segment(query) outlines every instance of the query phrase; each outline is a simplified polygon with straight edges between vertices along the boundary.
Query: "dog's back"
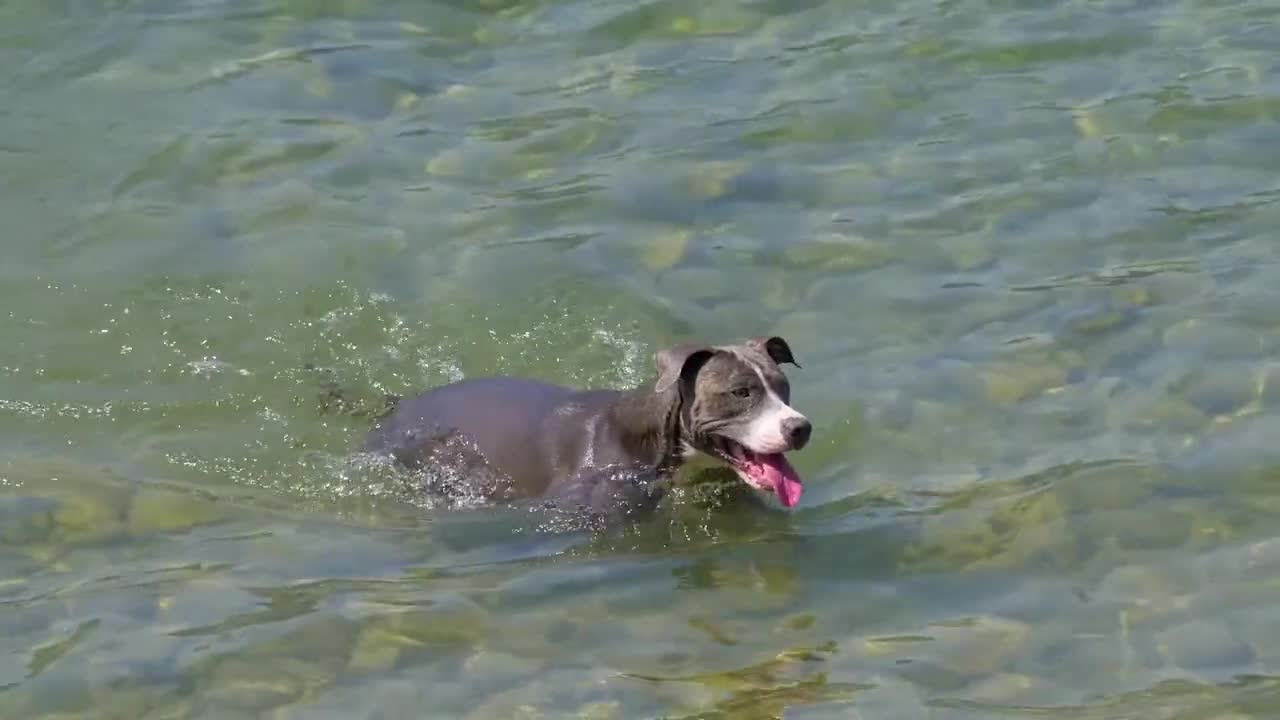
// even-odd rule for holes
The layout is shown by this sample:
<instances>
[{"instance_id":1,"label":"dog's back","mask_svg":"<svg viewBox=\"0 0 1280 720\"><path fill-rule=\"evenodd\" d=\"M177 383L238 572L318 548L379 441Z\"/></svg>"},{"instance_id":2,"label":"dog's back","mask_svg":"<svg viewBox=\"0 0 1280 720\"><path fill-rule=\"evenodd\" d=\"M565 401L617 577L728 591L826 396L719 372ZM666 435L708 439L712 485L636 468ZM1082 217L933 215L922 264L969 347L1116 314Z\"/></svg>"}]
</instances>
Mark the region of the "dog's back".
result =
<instances>
[{"instance_id":1,"label":"dog's back","mask_svg":"<svg viewBox=\"0 0 1280 720\"><path fill-rule=\"evenodd\" d=\"M529 379L502 377L487 377L445 385L401 401L395 411L375 423L364 448L368 451L389 453L407 467L418 467L447 443L461 441L473 446L487 464L510 477L510 487L500 488L498 493L513 497L533 497L544 493L555 479L554 474L577 449L555 447L564 434L549 432L553 426L572 420L574 415L590 412L613 391L581 391Z\"/></svg>"}]
</instances>

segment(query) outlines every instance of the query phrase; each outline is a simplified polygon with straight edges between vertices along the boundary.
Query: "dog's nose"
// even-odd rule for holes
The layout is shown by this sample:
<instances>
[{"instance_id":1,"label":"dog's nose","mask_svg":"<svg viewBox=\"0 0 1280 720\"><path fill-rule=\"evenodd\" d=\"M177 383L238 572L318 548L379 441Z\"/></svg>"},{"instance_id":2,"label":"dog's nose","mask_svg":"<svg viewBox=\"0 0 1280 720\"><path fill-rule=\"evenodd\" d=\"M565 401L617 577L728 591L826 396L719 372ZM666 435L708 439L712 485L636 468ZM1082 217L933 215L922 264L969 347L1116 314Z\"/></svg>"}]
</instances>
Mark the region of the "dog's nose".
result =
<instances>
[{"instance_id":1,"label":"dog's nose","mask_svg":"<svg viewBox=\"0 0 1280 720\"><path fill-rule=\"evenodd\" d=\"M782 426L782 430L790 445L793 450L798 450L804 447L809 440L812 428L810 422L806 419L802 417L793 417L783 421Z\"/></svg>"}]
</instances>

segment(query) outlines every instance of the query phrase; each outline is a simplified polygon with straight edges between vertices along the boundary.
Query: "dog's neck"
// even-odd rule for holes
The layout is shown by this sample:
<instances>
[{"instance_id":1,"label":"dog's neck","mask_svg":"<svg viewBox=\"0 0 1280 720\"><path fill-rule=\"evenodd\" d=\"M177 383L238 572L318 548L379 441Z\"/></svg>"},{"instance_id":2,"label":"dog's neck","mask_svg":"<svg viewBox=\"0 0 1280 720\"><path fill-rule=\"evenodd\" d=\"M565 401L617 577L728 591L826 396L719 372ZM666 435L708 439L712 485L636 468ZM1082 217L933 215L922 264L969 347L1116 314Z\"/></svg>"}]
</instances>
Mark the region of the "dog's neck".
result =
<instances>
[{"instance_id":1,"label":"dog's neck","mask_svg":"<svg viewBox=\"0 0 1280 720\"><path fill-rule=\"evenodd\" d=\"M675 470L683 461L680 411L682 403L678 386L658 395L645 386L633 390L621 392L610 413L620 433L620 441L629 454L662 471Z\"/></svg>"}]
</instances>

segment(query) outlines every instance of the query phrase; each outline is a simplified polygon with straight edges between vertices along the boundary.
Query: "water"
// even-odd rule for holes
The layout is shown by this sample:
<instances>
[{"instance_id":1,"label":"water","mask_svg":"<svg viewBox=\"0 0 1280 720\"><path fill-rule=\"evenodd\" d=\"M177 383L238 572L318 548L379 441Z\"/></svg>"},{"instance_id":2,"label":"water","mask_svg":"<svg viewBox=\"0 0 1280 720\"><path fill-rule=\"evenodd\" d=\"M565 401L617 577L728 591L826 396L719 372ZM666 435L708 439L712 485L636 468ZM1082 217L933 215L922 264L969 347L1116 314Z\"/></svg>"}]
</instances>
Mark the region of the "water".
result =
<instances>
[{"instance_id":1,"label":"water","mask_svg":"<svg viewBox=\"0 0 1280 720\"><path fill-rule=\"evenodd\" d=\"M1280 564L1280 320L1275 227L1280 226L1280 13L1272 2L645 2L33 2L0 3L0 336L0 716L18 718L777 718L1265 718L1280 708L1280 590L1271 574ZM794 512L698 483L647 521L598 538L518 509L445 510L404 492L393 471L351 456L386 396L481 373L510 372L581 385L647 382L655 349L683 339L724 340L765 333L784 335L804 367L791 372L795 403L815 421L814 442L794 458L807 492Z\"/></svg>"}]
</instances>

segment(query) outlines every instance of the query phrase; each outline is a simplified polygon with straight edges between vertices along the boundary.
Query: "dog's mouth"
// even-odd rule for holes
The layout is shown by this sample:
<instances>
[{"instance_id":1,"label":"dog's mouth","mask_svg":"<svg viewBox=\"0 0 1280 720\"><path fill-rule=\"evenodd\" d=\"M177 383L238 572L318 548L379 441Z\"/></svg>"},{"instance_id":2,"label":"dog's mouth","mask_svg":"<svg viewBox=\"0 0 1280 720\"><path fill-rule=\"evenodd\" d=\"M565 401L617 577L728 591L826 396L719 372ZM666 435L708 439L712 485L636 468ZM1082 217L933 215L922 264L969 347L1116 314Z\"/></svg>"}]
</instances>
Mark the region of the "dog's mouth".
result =
<instances>
[{"instance_id":1,"label":"dog's mouth","mask_svg":"<svg viewBox=\"0 0 1280 720\"><path fill-rule=\"evenodd\" d=\"M800 477L782 453L755 453L736 441L717 435L708 435L708 439L712 454L728 463L745 483L759 490L775 493L782 505L789 508L797 505L803 489Z\"/></svg>"}]
</instances>

